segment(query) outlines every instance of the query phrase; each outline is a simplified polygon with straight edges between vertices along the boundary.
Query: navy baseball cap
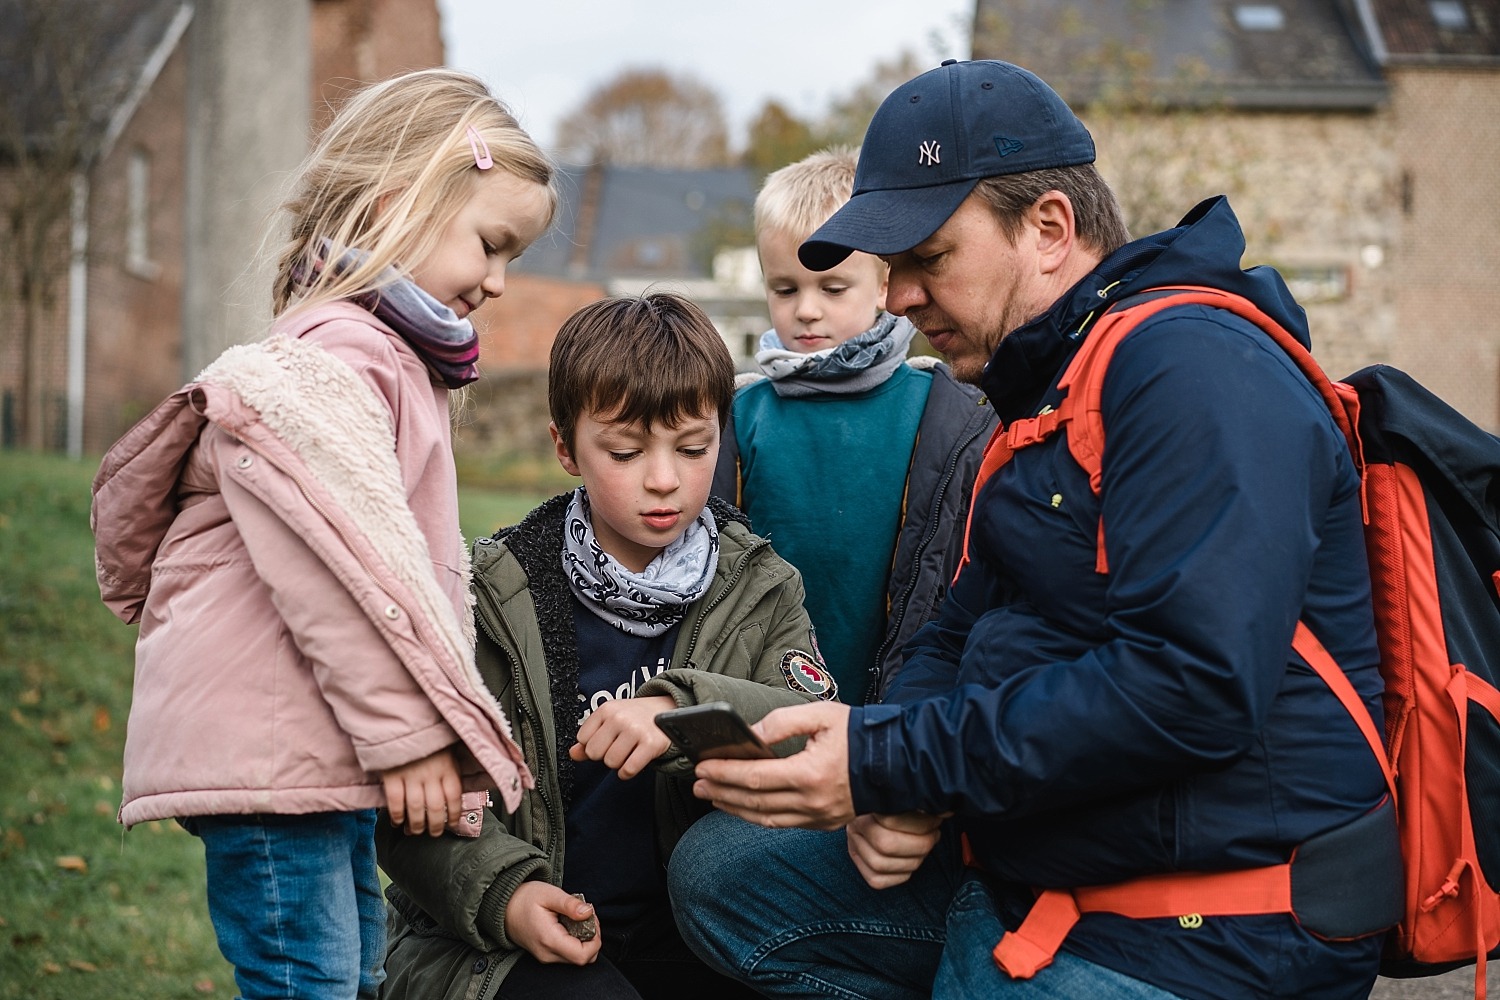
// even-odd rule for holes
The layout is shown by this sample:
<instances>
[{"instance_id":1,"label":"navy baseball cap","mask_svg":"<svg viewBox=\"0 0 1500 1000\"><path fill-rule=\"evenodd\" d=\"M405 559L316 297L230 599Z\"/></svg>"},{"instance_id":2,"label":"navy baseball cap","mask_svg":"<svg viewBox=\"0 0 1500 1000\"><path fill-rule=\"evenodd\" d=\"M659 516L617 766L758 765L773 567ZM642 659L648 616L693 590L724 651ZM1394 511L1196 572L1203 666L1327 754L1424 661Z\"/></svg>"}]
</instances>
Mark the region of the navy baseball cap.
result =
<instances>
[{"instance_id":1,"label":"navy baseball cap","mask_svg":"<svg viewBox=\"0 0 1500 1000\"><path fill-rule=\"evenodd\" d=\"M799 260L814 272L833 268L855 250L884 256L910 250L942 226L982 178L1094 162L1096 149L1089 131L1056 92L1029 70L998 60L948 61L898 87L879 106L869 126L861 148L851 199L799 246Z\"/></svg>"}]
</instances>

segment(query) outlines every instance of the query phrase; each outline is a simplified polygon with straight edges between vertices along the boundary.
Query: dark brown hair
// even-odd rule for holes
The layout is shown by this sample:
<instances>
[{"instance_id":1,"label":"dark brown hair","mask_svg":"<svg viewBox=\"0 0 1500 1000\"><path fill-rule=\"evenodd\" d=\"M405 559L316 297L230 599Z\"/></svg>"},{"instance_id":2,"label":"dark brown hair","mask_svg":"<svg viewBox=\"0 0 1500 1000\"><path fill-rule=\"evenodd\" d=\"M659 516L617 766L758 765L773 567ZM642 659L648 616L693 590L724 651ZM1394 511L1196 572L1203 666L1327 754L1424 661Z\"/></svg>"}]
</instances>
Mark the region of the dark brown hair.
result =
<instances>
[{"instance_id":1,"label":"dark brown hair","mask_svg":"<svg viewBox=\"0 0 1500 1000\"><path fill-rule=\"evenodd\" d=\"M1066 194L1073 207L1077 237L1084 246L1105 257L1130 240L1119 204L1113 192L1093 165L1089 163L983 178L973 190L993 211L1002 229L1013 243L1019 234L1021 221L1027 210L1048 191L1056 190Z\"/></svg>"},{"instance_id":2,"label":"dark brown hair","mask_svg":"<svg viewBox=\"0 0 1500 1000\"><path fill-rule=\"evenodd\" d=\"M638 423L647 430L657 423L674 428L684 419L715 410L723 428L734 396L735 368L725 343L705 313L689 300L671 293L659 292L636 296L604 299L579 309L563 323L552 346L548 377L548 399L551 418L568 449L574 448L574 434L579 415L587 413L604 423Z\"/></svg>"}]
</instances>

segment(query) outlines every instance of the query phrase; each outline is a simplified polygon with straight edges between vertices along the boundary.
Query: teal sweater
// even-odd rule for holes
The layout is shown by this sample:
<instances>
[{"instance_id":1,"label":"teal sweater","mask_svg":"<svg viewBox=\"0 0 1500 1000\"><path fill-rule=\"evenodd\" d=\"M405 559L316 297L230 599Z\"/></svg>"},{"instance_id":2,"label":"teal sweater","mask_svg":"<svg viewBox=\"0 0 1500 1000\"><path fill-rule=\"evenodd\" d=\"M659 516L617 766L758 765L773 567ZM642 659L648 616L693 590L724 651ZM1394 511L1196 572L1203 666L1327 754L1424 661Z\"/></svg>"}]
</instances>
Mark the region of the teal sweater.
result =
<instances>
[{"instance_id":1,"label":"teal sweater","mask_svg":"<svg viewBox=\"0 0 1500 1000\"><path fill-rule=\"evenodd\" d=\"M821 651L838 684L840 701L862 704L870 668L886 630L888 580L905 501L906 483L918 429L932 384L932 374L903 364L883 384L862 394L780 398L768 379L741 388L733 404L733 426L740 459L740 503L757 533L770 540L777 553L799 569L806 585L806 606L818 634Z\"/></svg>"}]
</instances>

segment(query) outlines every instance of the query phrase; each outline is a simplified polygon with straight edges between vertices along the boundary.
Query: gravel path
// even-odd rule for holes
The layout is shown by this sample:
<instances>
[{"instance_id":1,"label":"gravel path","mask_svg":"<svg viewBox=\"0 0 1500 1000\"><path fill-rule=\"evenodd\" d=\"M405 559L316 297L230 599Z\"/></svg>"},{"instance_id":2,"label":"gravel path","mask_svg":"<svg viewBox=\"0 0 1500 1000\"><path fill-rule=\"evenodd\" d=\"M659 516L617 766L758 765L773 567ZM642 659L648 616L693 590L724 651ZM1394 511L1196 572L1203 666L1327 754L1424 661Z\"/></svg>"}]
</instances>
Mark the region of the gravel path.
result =
<instances>
[{"instance_id":1,"label":"gravel path","mask_svg":"<svg viewBox=\"0 0 1500 1000\"><path fill-rule=\"evenodd\" d=\"M1475 984L1475 969L1471 966L1453 971L1440 976L1417 979L1379 979L1370 996L1372 1000L1473 1000ZM1500 997L1500 962L1492 961L1488 964L1486 978L1489 997Z\"/></svg>"}]
</instances>

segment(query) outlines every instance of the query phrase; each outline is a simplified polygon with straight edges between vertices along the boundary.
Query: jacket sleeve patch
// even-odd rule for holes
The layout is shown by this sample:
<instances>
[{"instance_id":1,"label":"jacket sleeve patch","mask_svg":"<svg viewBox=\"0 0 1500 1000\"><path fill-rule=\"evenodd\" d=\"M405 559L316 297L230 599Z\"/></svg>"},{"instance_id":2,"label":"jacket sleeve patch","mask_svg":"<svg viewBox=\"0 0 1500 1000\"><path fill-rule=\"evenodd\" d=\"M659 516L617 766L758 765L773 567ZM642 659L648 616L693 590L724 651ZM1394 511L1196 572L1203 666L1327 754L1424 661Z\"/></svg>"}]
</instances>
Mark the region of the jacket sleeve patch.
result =
<instances>
[{"instance_id":1,"label":"jacket sleeve patch","mask_svg":"<svg viewBox=\"0 0 1500 1000\"><path fill-rule=\"evenodd\" d=\"M809 653L800 650L792 649L783 654L780 661L780 668L788 686L791 690L811 695L824 700L834 700L837 696L837 684L828 670Z\"/></svg>"}]
</instances>

